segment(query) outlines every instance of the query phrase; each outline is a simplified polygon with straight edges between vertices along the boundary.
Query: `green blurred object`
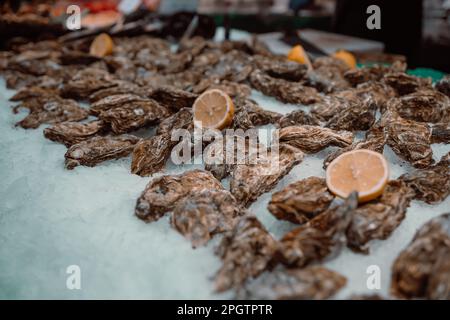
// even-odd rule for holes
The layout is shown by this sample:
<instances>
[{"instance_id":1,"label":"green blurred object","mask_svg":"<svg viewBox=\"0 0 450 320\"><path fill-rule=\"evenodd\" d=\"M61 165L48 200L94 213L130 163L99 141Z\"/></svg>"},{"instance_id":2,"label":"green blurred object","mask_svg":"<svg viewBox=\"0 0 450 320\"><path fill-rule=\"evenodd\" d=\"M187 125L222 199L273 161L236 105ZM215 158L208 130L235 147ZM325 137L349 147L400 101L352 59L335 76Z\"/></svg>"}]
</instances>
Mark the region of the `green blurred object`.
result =
<instances>
[{"instance_id":1,"label":"green blurred object","mask_svg":"<svg viewBox=\"0 0 450 320\"><path fill-rule=\"evenodd\" d=\"M438 81L443 78L446 74L440 71L432 69L426 68L415 68L417 69L413 69L407 70L407 73L418 77L426 78L431 77L433 82L433 83Z\"/></svg>"},{"instance_id":2,"label":"green blurred object","mask_svg":"<svg viewBox=\"0 0 450 320\"><path fill-rule=\"evenodd\" d=\"M407 74L423 78L431 78L433 82L434 83L438 81L443 78L446 74L446 73L437 70L426 68L418 68L414 69L409 69L407 70ZM358 68L365 67L369 67L380 63L368 63L362 64L358 63L357 66ZM383 64L386 65L390 65L388 64Z\"/></svg>"}]
</instances>

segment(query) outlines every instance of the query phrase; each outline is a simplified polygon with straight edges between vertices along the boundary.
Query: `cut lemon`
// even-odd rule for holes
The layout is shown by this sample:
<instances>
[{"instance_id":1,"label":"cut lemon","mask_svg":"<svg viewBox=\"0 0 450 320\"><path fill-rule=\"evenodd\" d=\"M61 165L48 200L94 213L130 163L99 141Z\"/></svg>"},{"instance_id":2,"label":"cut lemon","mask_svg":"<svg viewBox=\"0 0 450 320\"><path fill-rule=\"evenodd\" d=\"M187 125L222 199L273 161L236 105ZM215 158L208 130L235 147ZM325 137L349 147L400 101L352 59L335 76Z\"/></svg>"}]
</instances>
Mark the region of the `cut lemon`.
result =
<instances>
[{"instance_id":1,"label":"cut lemon","mask_svg":"<svg viewBox=\"0 0 450 320\"><path fill-rule=\"evenodd\" d=\"M382 154L366 149L359 149L344 153L331 162L326 171L326 182L329 189L332 193L342 198L346 198L352 191L358 191L358 202L366 202L376 198L382 194L389 178L389 170L387 161Z\"/></svg>"},{"instance_id":2,"label":"cut lemon","mask_svg":"<svg viewBox=\"0 0 450 320\"><path fill-rule=\"evenodd\" d=\"M294 61L299 63L302 64L306 64L309 68L313 67L305 51L301 45L295 45L289 52L287 56L288 60Z\"/></svg>"},{"instance_id":3,"label":"cut lemon","mask_svg":"<svg viewBox=\"0 0 450 320\"><path fill-rule=\"evenodd\" d=\"M108 34L104 33L103 33L99 35L92 41L90 48L90 54L99 57L104 57L111 54L113 51L114 44L112 39Z\"/></svg>"},{"instance_id":4,"label":"cut lemon","mask_svg":"<svg viewBox=\"0 0 450 320\"><path fill-rule=\"evenodd\" d=\"M228 127L232 122L234 114L234 105L232 99L224 91L217 89L212 89L206 91L196 99L193 105L193 117L195 126L201 128L222 129Z\"/></svg>"},{"instance_id":5,"label":"cut lemon","mask_svg":"<svg viewBox=\"0 0 450 320\"><path fill-rule=\"evenodd\" d=\"M334 53L333 57L334 57L343 61L347 64L349 68L353 69L356 68L357 61L356 60L355 56L351 53L347 51L343 50L340 50L335 53Z\"/></svg>"}]
</instances>

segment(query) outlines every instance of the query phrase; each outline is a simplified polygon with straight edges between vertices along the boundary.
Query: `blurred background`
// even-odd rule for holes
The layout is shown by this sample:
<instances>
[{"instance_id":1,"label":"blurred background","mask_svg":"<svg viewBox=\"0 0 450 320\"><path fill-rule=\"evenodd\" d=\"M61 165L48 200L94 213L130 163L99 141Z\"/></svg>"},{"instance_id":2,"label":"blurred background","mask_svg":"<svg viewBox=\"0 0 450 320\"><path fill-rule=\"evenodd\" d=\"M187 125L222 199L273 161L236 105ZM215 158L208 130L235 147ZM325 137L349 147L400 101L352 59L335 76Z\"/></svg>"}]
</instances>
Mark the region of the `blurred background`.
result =
<instances>
[{"instance_id":1,"label":"blurred background","mask_svg":"<svg viewBox=\"0 0 450 320\"><path fill-rule=\"evenodd\" d=\"M203 19L197 26L197 34L211 37L218 27L224 27L227 35L234 30L243 30L261 35L265 39L281 39L286 44L302 43L307 50L327 52L342 48L356 53L360 60L372 58L387 63L398 55L407 60L411 68L423 67L450 73L450 4L450 0L415 0L403 1L381 0L133 0L73 1L1 1L0 12L0 34L1 44L4 48L14 39L25 38L29 41L56 36L69 32L65 29L66 9L69 4L78 4L82 10L82 28L87 29L106 28L115 27L115 32L121 32L125 35L135 32L155 32L155 21L161 19L166 25L163 36L172 36L175 41L181 37L195 15L200 15ZM369 16L366 12L368 5L379 5L381 12L381 30L369 30L365 25Z\"/></svg>"}]
</instances>

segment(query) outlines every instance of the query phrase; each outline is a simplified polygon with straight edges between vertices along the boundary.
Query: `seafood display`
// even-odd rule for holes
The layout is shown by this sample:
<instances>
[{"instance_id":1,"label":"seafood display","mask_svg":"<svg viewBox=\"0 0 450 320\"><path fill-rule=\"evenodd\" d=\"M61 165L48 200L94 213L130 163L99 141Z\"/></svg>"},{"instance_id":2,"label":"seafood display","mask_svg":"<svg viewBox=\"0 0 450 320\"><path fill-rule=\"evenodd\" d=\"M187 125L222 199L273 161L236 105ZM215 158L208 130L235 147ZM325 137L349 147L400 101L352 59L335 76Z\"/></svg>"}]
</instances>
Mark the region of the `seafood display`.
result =
<instances>
[{"instance_id":1,"label":"seafood display","mask_svg":"<svg viewBox=\"0 0 450 320\"><path fill-rule=\"evenodd\" d=\"M152 33L130 35L125 31L118 36L113 33L75 39L65 36L55 40L43 40L32 43L12 42L7 51L0 51L0 74L8 88L16 90L11 96L12 128L21 134L34 129L46 138L46 147L64 148L60 156L61 170L71 178L95 170L110 170L105 161L116 161L127 177L143 182L131 196L130 216L146 230L166 222L168 230L198 252L214 248L219 269L212 271L211 285L216 292L229 291L237 299L330 299L347 285L347 278L324 263L346 251L342 258L373 254L377 242L384 243L408 218L408 211L419 206L446 206L450 192L450 161L447 147L450 140L450 79L448 75L436 82L409 74L405 61L357 67L336 56L322 56L303 64L270 51L256 36L249 41L215 41L196 36L184 38L175 44ZM409 245L400 254L392 264L391 295L353 295L354 299L414 298L450 299L450 214L446 213L431 219L419 229ZM373 187L371 199L362 200L360 186L354 183L346 196L332 190L327 172L344 156L362 151L386 161L384 184ZM369 183L376 179L370 170L363 172L349 160L341 162L353 169L333 182L340 187L362 176ZM283 226L282 233L273 232L275 226ZM395 175L389 175L388 165L395 168ZM265 141L262 134L270 132L271 138Z\"/></svg>"}]
</instances>

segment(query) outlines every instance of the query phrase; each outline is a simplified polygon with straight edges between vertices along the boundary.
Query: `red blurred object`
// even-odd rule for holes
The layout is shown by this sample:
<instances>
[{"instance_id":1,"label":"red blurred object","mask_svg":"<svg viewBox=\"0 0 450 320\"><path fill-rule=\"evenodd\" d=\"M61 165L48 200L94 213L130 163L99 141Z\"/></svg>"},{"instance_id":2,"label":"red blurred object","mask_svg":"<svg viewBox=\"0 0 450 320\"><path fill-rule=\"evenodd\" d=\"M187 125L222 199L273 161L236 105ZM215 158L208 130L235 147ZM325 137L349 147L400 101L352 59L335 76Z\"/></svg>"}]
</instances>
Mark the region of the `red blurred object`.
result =
<instances>
[{"instance_id":1,"label":"red blurred object","mask_svg":"<svg viewBox=\"0 0 450 320\"><path fill-rule=\"evenodd\" d=\"M105 27L110 26L118 22L122 18L122 14L120 12L112 10L103 10L105 11L100 11L96 13L90 13L83 17L80 24L84 27L93 29Z\"/></svg>"},{"instance_id":2,"label":"red blurred object","mask_svg":"<svg viewBox=\"0 0 450 320\"><path fill-rule=\"evenodd\" d=\"M96 13L104 11L117 11L118 1L110 0L106 0L102 1L83 1L84 7L88 9L91 13Z\"/></svg>"},{"instance_id":3,"label":"red blurred object","mask_svg":"<svg viewBox=\"0 0 450 320\"><path fill-rule=\"evenodd\" d=\"M83 10L87 10L91 13L96 13L108 11L113 11L117 12L118 8L119 0L94 1L78 0L72 0L70 1L64 0L58 1L53 5L52 12L52 16L59 16L65 14L66 8L70 5L77 5Z\"/></svg>"},{"instance_id":4,"label":"red blurred object","mask_svg":"<svg viewBox=\"0 0 450 320\"><path fill-rule=\"evenodd\" d=\"M82 11L88 11L88 13L82 16L81 25L86 28L90 28L92 29L104 27L112 25L120 20L122 16L118 9L119 0L94 1L78 0L73 0L69 1L63 0L64 1L59 1L53 6L52 11L52 16L57 16L64 15L68 6L71 5L78 5Z\"/></svg>"}]
</instances>

